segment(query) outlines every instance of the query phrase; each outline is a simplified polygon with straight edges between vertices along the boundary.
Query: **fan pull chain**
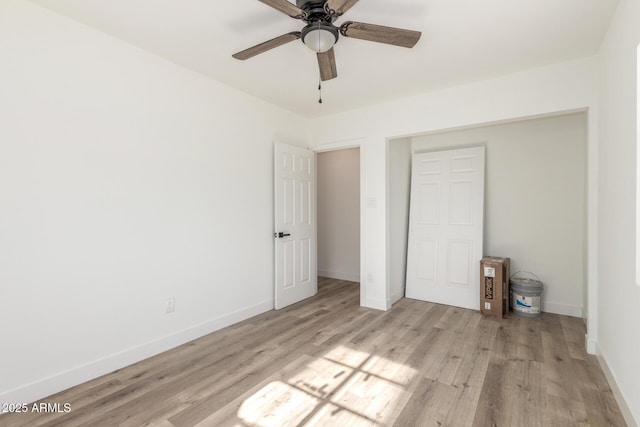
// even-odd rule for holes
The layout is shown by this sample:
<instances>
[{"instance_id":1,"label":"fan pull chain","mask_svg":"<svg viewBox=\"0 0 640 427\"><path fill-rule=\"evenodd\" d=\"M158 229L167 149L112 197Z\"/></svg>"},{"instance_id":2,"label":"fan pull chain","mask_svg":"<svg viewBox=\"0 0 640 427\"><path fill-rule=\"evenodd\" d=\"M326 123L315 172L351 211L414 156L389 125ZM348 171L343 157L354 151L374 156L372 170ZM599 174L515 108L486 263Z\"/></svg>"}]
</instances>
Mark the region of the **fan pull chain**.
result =
<instances>
[{"instance_id":1,"label":"fan pull chain","mask_svg":"<svg viewBox=\"0 0 640 427\"><path fill-rule=\"evenodd\" d=\"M319 80L318 91L319 89L319 104L321 104L323 103L322 98L322 89L321 80Z\"/></svg>"}]
</instances>

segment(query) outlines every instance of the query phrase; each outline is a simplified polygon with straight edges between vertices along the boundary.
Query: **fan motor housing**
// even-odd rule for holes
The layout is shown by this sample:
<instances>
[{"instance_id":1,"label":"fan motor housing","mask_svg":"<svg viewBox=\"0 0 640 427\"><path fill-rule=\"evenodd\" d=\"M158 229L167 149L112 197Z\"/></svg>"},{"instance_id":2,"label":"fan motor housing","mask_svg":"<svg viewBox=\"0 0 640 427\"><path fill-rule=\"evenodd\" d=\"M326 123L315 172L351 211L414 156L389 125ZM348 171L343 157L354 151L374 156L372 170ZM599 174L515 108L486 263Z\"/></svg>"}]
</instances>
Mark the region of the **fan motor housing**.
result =
<instances>
[{"instance_id":1,"label":"fan motor housing","mask_svg":"<svg viewBox=\"0 0 640 427\"><path fill-rule=\"evenodd\" d=\"M304 11L305 11L306 15L304 21L308 23L322 21L331 23L333 21L333 17L327 13L324 7L326 0L296 0L297 6Z\"/></svg>"}]
</instances>

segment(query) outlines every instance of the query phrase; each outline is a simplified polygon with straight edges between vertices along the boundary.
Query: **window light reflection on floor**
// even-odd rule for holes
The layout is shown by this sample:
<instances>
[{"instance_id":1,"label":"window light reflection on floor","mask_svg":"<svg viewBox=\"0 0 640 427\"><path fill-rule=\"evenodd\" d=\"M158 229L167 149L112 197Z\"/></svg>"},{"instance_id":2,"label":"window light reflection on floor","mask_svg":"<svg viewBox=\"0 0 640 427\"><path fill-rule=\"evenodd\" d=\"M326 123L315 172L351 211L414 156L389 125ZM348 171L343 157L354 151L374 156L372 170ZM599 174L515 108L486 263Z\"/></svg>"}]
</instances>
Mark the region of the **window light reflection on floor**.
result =
<instances>
[{"instance_id":1,"label":"window light reflection on floor","mask_svg":"<svg viewBox=\"0 0 640 427\"><path fill-rule=\"evenodd\" d=\"M304 355L274 376L258 390L253 392L241 402L237 414L237 418L241 426L262 427L341 425L385 425L391 423L398 414L397 408L402 406L410 396L405 387L416 374L415 369L387 358L343 346L339 346L323 356L316 358Z\"/></svg>"}]
</instances>

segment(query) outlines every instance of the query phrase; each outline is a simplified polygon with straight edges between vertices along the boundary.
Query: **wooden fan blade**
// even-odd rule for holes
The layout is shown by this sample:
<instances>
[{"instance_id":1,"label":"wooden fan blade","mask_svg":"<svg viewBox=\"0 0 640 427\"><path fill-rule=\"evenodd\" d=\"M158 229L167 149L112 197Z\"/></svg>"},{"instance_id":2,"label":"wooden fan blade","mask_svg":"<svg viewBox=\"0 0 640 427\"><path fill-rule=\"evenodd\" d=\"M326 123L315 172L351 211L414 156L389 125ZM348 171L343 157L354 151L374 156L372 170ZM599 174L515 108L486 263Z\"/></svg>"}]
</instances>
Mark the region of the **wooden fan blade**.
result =
<instances>
[{"instance_id":1,"label":"wooden fan blade","mask_svg":"<svg viewBox=\"0 0 640 427\"><path fill-rule=\"evenodd\" d=\"M330 14L337 17L342 15L347 12L350 8L356 4L360 0L327 0L325 6L325 10Z\"/></svg>"},{"instance_id":2,"label":"wooden fan blade","mask_svg":"<svg viewBox=\"0 0 640 427\"><path fill-rule=\"evenodd\" d=\"M280 36L239 52L232 55L235 58L241 60L245 60L262 53L285 44L298 39L302 36L300 32L292 32L287 34Z\"/></svg>"},{"instance_id":3,"label":"wooden fan blade","mask_svg":"<svg viewBox=\"0 0 640 427\"><path fill-rule=\"evenodd\" d=\"M340 31L343 36L403 47L412 48L417 43L421 36L421 32L377 25L355 22L346 22L340 27Z\"/></svg>"},{"instance_id":4,"label":"wooden fan blade","mask_svg":"<svg viewBox=\"0 0 640 427\"><path fill-rule=\"evenodd\" d=\"M258 0L261 2L289 16L297 19L301 19L305 17L306 13L301 9L286 0Z\"/></svg>"},{"instance_id":5,"label":"wooden fan blade","mask_svg":"<svg viewBox=\"0 0 640 427\"><path fill-rule=\"evenodd\" d=\"M333 79L337 77L337 72L334 49L332 48L326 52L321 53L317 53L317 56L320 73L321 80L325 81Z\"/></svg>"}]
</instances>

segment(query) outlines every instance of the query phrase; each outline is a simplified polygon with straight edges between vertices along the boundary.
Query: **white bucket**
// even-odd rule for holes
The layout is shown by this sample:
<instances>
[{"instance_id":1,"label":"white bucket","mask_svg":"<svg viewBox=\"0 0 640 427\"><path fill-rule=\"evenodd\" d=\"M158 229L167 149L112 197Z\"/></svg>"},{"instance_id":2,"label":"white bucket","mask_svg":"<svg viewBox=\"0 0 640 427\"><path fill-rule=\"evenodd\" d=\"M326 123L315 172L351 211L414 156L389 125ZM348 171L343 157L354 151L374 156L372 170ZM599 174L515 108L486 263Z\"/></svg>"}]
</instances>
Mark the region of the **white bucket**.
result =
<instances>
[{"instance_id":1,"label":"white bucket","mask_svg":"<svg viewBox=\"0 0 640 427\"><path fill-rule=\"evenodd\" d=\"M527 317L536 317L540 315L541 309L541 296L543 289L543 283L532 273L520 271L511 276L510 282L511 286L511 305L513 312L519 315ZM536 278L534 279L528 278L514 277L521 273L526 273Z\"/></svg>"}]
</instances>

